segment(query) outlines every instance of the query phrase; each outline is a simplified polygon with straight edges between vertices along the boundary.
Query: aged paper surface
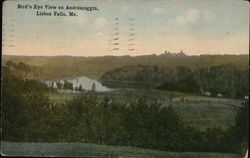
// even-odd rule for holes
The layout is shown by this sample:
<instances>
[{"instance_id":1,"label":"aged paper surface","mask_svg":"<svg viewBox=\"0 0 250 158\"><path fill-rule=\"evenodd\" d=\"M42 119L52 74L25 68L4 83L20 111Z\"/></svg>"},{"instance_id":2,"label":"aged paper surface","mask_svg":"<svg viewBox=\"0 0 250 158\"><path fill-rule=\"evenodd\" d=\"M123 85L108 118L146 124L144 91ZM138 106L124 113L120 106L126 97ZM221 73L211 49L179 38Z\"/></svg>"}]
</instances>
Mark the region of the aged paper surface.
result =
<instances>
[{"instance_id":1,"label":"aged paper surface","mask_svg":"<svg viewBox=\"0 0 250 158\"><path fill-rule=\"evenodd\" d=\"M3 2L2 27L2 39L1 91L1 126L2 131L1 148L1 154L9 156L61 156L102 157L206 157L224 157L228 158L243 157L248 150L249 90L249 74L248 70L249 54L249 3L241 0L187 0L123 0L45 0L41 1L21 0L8 0Z\"/></svg>"}]
</instances>

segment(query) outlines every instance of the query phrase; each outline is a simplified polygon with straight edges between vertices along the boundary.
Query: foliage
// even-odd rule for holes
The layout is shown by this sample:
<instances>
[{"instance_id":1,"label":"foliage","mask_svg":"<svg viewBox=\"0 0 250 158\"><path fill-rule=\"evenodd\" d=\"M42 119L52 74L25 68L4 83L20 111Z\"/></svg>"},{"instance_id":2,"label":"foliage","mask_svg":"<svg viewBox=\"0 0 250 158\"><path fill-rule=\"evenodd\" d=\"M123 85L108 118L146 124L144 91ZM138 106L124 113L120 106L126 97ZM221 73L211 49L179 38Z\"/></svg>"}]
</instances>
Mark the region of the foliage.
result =
<instances>
[{"instance_id":1,"label":"foliage","mask_svg":"<svg viewBox=\"0 0 250 158\"><path fill-rule=\"evenodd\" d=\"M63 88L66 89L73 89L73 84L71 83L66 80L64 80L64 83ZM61 85L59 84L58 84L59 86Z\"/></svg>"},{"instance_id":2,"label":"foliage","mask_svg":"<svg viewBox=\"0 0 250 158\"><path fill-rule=\"evenodd\" d=\"M16 64L13 62L9 60L9 61L6 62L6 66L11 67L13 67L19 70L24 71L30 71L31 70L29 66L22 62L20 62L17 64Z\"/></svg>"},{"instance_id":3,"label":"foliage","mask_svg":"<svg viewBox=\"0 0 250 158\"><path fill-rule=\"evenodd\" d=\"M31 57L3 56L3 64L9 61L16 63L22 62L28 65L32 65L31 71L35 74L34 79L44 80L48 80L65 77L72 76L86 76L94 78L100 78L104 73L115 70L115 69L131 65L147 65L167 68L174 69L180 66L190 68L191 70L195 70L203 68L208 68L212 66L224 65L228 64L236 66L238 68L248 68L249 59L248 55L205 55L203 56L196 56L178 57L156 56L138 56L134 57L128 56L117 56L89 57L74 57L68 56L46 57Z\"/></svg>"},{"instance_id":4,"label":"foliage","mask_svg":"<svg viewBox=\"0 0 250 158\"><path fill-rule=\"evenodd\" d=\"M249 82L248 80L249 76L248 67L243 68L232 65L225 65L211 66L206 68L192 69L187 67L179 66L175 68L163 67L146 65L148 66L138 65L122 67L106 73L101 77L103 84L112 87L138 87L149 88L147 87L155 88L163 90L184 92L191 93L200 94L204 95L208 91L213 97L220 93L225 97L236 98L243 98L249 94Z\"/></svg>"},{"instance_id":5,"label":"foliage","mask_svg":"<svg viewBox=\"0 0 250 158\"><path fill-rule=\"evenodd\" d=\"M244 155L249 146L249 101L248 99L238 111L236 118L236 122L235 125L231 126L231 127L229 130L230 133L232 137L233 142L235 146L235 151L240 153Z\"/></svg>"},{"instance_id":6,"label":"foliage","mask_svg":"<svg viewBox=\"0 0 250 158\"><path fill-rule=\"evenodd\" d=\"M25 80L16 78L11 72L7 66L2 69L3 73L2 85L2 118L3 136L5 139L19 141L28 140L26 141L32 140L36 140L43 139L37 136L46 128L46 122L50 120L47 119L49 111L48 108L51 104L49 101L47 96L43 95L44 92L48 90L45 85L39 82L31 80ZM35 126L40 125L37 127Z\"/></svg>"},{"instance_id":7,"label":"foliage","mask_svg":"<svg viewBox=\"0 0 250 158\"><path fill-rule=\"evenodd\" d=\"M158 101L147 101L144 99L128 102L126 104L118 103L108 98L99 98L94 91L85 91L71 100L61 105L57 105L51 102L45 93L49 91L46 86L37 81L18 78L14 76L12 71L7 67L3 67L2 90L2 116L3 128L2 132L4 141L39 142L79 142L100 144L115 145L132 146L169 151L198 151L202 152L206 151L215 152L237 152L245 148L244 142L248 136L240 136L248 127L245 127L246 119L246 110L248 106L239 111L239 114L236 120L236 125L230 129L226 130L219 128L214 128L202 131L194 127L185 125L179 114L175 112L171 106L162 106ZM236 150L234 142L239 146Z\"/></svg>"}]
</instances>

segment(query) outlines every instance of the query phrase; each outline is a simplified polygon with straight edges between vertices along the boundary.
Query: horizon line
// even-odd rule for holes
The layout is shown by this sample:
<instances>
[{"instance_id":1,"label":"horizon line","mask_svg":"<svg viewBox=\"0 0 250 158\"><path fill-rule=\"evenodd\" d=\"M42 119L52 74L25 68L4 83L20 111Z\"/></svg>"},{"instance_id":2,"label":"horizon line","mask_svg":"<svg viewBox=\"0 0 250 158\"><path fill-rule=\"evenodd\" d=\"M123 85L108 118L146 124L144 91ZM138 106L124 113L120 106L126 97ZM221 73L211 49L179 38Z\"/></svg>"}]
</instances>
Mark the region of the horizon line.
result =
<instances>
[{"instance_id":1,"label":"horizon line","mask_svg":"<svg viewBox=\"0 0 250 158\"><path fill-rule=\"evenodd\" d=\"M88 56L72 55L24 55L8 54L3 54L0 56L4 57L2 56L7 56L24 57L125 57L123 56L131 57L148 56L164 56L165 53L157 54L153 53L153 54L136 55L109 55L93 56ZM187 56L185 57L198 56L223 56L225 55L232 56L249 55L249 53L233 54L199 54L193 55L185 54L184 56L180 56L176 55L179 53L170 53L174 55L172 56L170 55L169 57L183 57Z\"/></svg>"}]
</instances>

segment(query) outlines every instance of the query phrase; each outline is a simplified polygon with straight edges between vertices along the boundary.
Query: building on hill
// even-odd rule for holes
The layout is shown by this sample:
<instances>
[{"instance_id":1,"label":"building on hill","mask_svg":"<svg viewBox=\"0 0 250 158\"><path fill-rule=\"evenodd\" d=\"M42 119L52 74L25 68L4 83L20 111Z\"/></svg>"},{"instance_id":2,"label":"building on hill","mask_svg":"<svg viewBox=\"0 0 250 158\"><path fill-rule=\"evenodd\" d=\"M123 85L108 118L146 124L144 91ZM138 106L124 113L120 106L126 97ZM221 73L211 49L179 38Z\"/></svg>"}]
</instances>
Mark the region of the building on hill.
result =
<instances>
[{"instance_id":1,"label":"building on hill","mask_svg":"<svg viewBox=\"0 0 250 158\"><path fill-rule=\"evenodd\" d=\"M165 53L158 55L160 56L164 56L177 57L183 57L187 56L182 50L178 53L172 53L169 51L165 51Z\"/></svg>"}]
</instances>

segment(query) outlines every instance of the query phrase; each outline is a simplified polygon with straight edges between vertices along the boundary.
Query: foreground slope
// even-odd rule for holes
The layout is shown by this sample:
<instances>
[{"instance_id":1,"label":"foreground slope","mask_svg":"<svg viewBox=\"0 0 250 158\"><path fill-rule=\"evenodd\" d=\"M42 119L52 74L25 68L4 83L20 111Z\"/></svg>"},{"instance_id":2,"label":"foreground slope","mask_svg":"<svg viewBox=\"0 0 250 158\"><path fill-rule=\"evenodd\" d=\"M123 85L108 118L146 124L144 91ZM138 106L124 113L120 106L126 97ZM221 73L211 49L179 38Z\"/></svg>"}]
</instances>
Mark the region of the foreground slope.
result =
<instances>
[{"instance_id":1,"label":"foreground slope","mask_svg":"<svg viewBox=\"0 0 250 158\"><path fill-rule=\"evenodd\" d=\"M5 142L1 142L1 152L3 155L14 156L21 156L19 155L26 156L86 156L111 157L128 158L126 157L151 158L208 158L240 158L240 155L232 154L217 153L195 152L169 152L154 150L144 149L135 147L119 146L98 145L94 144L72 143L27 143Z\"/></svg>"}]
</instances>

